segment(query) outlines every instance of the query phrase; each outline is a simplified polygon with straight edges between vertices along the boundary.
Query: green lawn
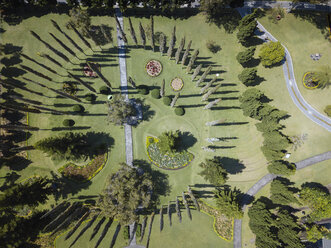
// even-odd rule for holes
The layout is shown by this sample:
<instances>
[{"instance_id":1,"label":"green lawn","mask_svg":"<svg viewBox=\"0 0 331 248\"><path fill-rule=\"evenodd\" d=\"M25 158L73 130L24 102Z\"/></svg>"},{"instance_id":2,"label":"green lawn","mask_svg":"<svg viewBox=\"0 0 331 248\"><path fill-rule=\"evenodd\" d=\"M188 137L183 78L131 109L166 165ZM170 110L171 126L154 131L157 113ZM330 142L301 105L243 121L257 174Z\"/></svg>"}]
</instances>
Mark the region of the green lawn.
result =
<instances>
[{"instance_id":1,"label":"green lawn","mask_svg":"<svg viewBox=\"0 0 331 248\"><path fill-rule=\"evenodd\" d=\"M285 18L280 21L276 24L272 23L267 17L264 17L259 20L264 27L277 39L287 47L292 57L296 81L300 91L306 101L321 113L325 115L324 110L325 106L331 104L330 99L330 88L310 90L305 88L302 83L302 79L304 74L309 71L315 70L322 66L331 64L331 59L329 55L331 52L331 44L325 37L328 33L327 14L323 12L302 12L298 11L293 13L285 14ZM310 55L318 53L322 54L320 61L315 61L310 58Z\"/></svg>"}]
</instances>

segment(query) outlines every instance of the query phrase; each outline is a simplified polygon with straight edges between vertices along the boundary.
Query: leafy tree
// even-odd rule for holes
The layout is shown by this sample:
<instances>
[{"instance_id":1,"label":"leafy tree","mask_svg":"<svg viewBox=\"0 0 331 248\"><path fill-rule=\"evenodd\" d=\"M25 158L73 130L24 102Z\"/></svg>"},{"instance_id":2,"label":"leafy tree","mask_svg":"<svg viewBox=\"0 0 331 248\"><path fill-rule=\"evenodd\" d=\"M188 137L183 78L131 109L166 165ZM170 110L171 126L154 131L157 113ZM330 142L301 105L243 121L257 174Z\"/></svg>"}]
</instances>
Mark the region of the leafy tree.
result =
<instances>
[{"instance_id":1,"label":"leafy tree","mask_svg":"<svg viewBox=\"0 0 331 248\"><path fill-rule=\"evenodd\" d=\"M247 86L251 86L255 83L257 75L257 69L255 68L245 68L238 76L239 79L243 84Z\"/></svg>"},{"instance_id":2,"label":"leafy tree","mask_svg":"<svg viewBox=\"0 0 331 248\"><path fill-rule=\"evenodd\" d=\"M70 19L66 26L70 29L72 28L72 26L79 30L85 36L87 36L88 35L86 31L87 30L89 30L91 23L91 19L87 11L78 7L76 8L72 8L69 12Z\"/></svg>"},{"instance_id":3,"label":"leafy tree","mask_svg":"<svg viewBox=\"0 0 331 248\"><path fill-rule=\"evenodd\" d=\"M269 132L263 133L264 140L263 144L269 148L275 150L284 150L290 145L290 141L278 131L271 131L273 132Z\"/></svg>"},{"instance_id":4,"label":"leafy tree","mask_svg":"<svg viewBox=\"0 0 331 248\"><path fill-rule=\"evenodd\" d=\"M285 50L283 46L282 46L280 42L269 42L262 45L262 46L259 53L259 56L263 65L266 67L270 67L279 63L284 59L285 54Z\"/></svg>"},{"instance_id":5,"label":"leafy tree","mask_svg":"<svg viewBox=\"0 0 331 248\"><path fill-rule=\"evenodd\" d=\"M241 103L240 107L242 108L243 112L244 115L256 119L260 119L259 115L259 111L263 106L263 105L262 101L265 96L264 95L260 90L253 88L251 89L247 89L239 98L239 102Z\"/></svg>"},{"instance_id":6,"label":"leafy tree","mask_svg":"<svg viewBox=\"0 0 331 248\"><path fill-rule=\"evenodd\" d=\"M159 141L157 144L161 152L164 154L169 153L167 154L172 154L178 151L180 141L179 132L178 130L176 131L167 131L162 133L159 137Z\"/></svg>"},{"instance_id":7,"label":"leafy tree","mask_svg":"<svg viewBox=\"0 0 331 248\"><path fill-rule=\"evenodd\" d=\"M217 186L225 184L228 178L228 174L226 170L226 169L223 168L223 166L220 161L217 157L212 158L214 159L206 159L205 162L200 163L199 166L204 169L198 174L203 177L204 177L204 179L208 181L212 184Z\"/></svg>"},{"instance_id":8,"label":"leafy tree","mask_svg":"<svg viewBox=\"0 0 331 248\"><path fill-rule=\"evenodd\" d=\"M294 195L296 188L288 187L291 183L288 179L280 177L275 178L271 183L270 193L271 191L271 196L270 198L274 203L283 205L287 205L291 203L300 203Z\"/></svg>"},{"instance_id":9,"label":"leafy tree","mask_svg":"<svg viewBox=\"0 0 331 248\"><path fill-rule=\"evenodd\" d=\"M231 1L232 0L201 0L200 3L200 10L206 14L208 19L212 19L216 17L219 13L218 10L221 9L225 8Z\"/></svg>"},{"instance_id":10,"label":"leafy tree","mask_svg":"<svg viewBox=\"0 0 331 248\"><path fill-rule=\"evenodd\" d=\"M244 66L248 64L247 63L251 61L254 55L256 48L255 46L247 48L243 51L239 52L236 57L237 61L242 65Z\"/></svg>"},{"instance_id":11,"label":"leafy tree","mask_svg":"<svg viewBox=\"0 0 331 248\"><path fill-rule=\"evenodd\" d=\"M111 218L115 218L123 225L131 224L135 221L138 221L139 217L136 210L141 207L146 209L151 203L151 193L153 189L152 187L153 183L149 174L140 172L136 169L122 163L120 168L117 172L112 174L108 177L106 186L99 200L98 205L105 216Z\"/></svg>"},{"instance_id":12,"label":"leafy tree","mask_svg":"<svg viewBox=\"0 0 331 248\"><path fill-rule=\"evenodd\" d=\"M281 159L283 158L284 154L284 152L280 150L273 150L266 146L262 146L261 149L261 150L268 161L282 160Z\"/></svg>"},{"instance_id":13,"label":"leafy tree","mask_svg":"<svg viewBox=\"0 0 331 248\"><path fill-rule=\"evenodd\" d=\"M280 160L276 161L271 161L271 162L268 166L268 171L276 175L282 175L287 176L292 175L294 174L296 169L294 164L288 162L283 160Z\"/></svg>"},{"instance_id":14,"label":"leafy tree","mask_svg":"<svg viewBox=\"0 0 331 248\"><path fill-rule=\"evenodd\" d=\"M308 205L312 212L309 215L311 220L313 221L317 221L326 218L331 218L331 198L330 193L327 192L320 188L316 187L310 187L307 185L303 184L300 193L300 199L302 203Z\"/></svg>"},{"instance_id":15,"label":"leafy tree","mask_svg":"<svg viewBox=\"0 0 331 248\"><path fill-rule=\"evenodd\" d=\"M321 66L318 70L314 72L315 80L319 83L318 87L322 89L326 88L327 87L331 84L331 70L330 66Z\"/></svg>"},{"instance_id":16,"label":"leafy tree","mask_svg":"<svg viewBox=\"0 0 331 248\"><path fill-rule=\"evenodd\" d=\"M319 226L318 225L314 225L311 227L307 228L306 233L307 233L307 237L308 241L312 242L314 243L323 238L323 234Z\"/></svg>"},{"instance_id":17,"label":"leafy tree","mask_svg":"<svg viewBox=\"0 0 331 248\"><path fill-rule=\"evenodd\" d=\"M240 219L243 217L243 213L241 209L240 198L240 191L236 190L236 188L233 190L230 188L227 189L222 189L215 192L215 196L217 197L216 201L217 205L220 209L223 214L230 218Z\"/></svg>"},{"instance_id":18,"label":"leafy tree","mask_svg":"<svg viewBox=\"0 0 331 248\"><path fill-rule=\"evenodd\" d=\"M192 68L199 53L199 49L198 49L196 50L195 50L191 58L190 59L188 66L187 64L186 72L189 73L190 73L190 72ZM185 57L185 54L184 55Z\"/></svg>"},{"instance_id":19,"label":"leafy tree","mask_svg":"<svg viewBox=\"0 0 331 248\"><path fill-rule=\"evenodd\" d=\"M240 43L245 45L250 38L253 37L255 31L257 26L257 23L255 19L253 20L251 20L252 21L248 23L247 24L245 19L245 22L240 23L238 30L239 28L239 31L237 32L237 36L238 40ZM247 15L248 18L250 16L248 15ZM246 16L245 16L243 19L246 17ZM250 20L250 19L249 19L246 20Z\"/></svg>"},{"instance_id":20,"label":"leafy tree","mask_svg":"<svg viewBox=\"0 0 331 248\"><path fill-rule=\"evenodd\" d=\"M215 41L209 40L206 42L206 46L209 51L215 54L216 53L221 50L221 47L218 45L217 45Z\"/></svg>"},{"instance_id":21,"label":"leafy tree","mask_svg":"<svg viewBox=\"0 0 331 248\"><path fill-rule=\"evenodd\" d=\"M107 102L108 108L108 120L110 123L114 123L116 125L122 125L127 122L129 117L135 115L135 110L131 103L126 101L124 97L119 95L115 95L113 99L111 101Z\"/></svg>"},{"instance_id":22,"label":"leafy tree","mask_svg":"<svg viewBox=\"0 0 331 248\"><path fill-rule=\"evenodd\" d=\"M257 130L261 132L270 132L280 130L278 129L282 128L282 125L278 123L279 122L275 119L269 118L263 118L262 121L256 124Z\"/></svg>"}]
</instances>

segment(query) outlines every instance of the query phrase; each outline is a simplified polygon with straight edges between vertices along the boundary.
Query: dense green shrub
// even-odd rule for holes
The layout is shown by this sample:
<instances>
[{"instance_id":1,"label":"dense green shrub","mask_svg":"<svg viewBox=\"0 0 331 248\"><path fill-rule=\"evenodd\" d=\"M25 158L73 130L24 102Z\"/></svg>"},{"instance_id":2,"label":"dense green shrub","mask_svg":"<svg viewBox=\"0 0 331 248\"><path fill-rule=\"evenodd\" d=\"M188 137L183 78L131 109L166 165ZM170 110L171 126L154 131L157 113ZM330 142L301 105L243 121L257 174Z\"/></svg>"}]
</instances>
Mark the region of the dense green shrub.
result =
<instances>
[{"instance_id":1,"label":"dense green shrub","mask_svg":"<svg viewBox=\"0 0 331 248\"><path fill-rule=\"evenodd\" d=\"M125 226L123 230L123 235L124 239L129 240L130 239L129 230L129 226Z\"/></svg>"},{"instance_id":2,"label":"dense green shrub","mask_svg":"<svg viewBox=\"0 0 331 248\"><path fill-rule=\"evenodd\" d=\"M163 103L168 106L170 106L172 100L171 97L167 96L163 97Z\"/></svg>"},{"instance_id":3,"label":"dense green shrub","mask_svg":"<svg viewBox=\"0 0 331 248\"><path fill-rule=\"evenodd\" d=\"M75 123L74 120L70 119L65 119L63 122L63 126L68 127L74 126Z\"/></svg>"},{"instance_id":4,"label":"dense green shrub","mask_svg":"<svg viewBox=\"0 0 331 248\"><path fill-rule=\"evenodd\" d=\"M285 54L285 50L283 46L282 46L280 42L269 42L262 45L262 46L259 53L259 56L261 60L263 66L268 67L272 67L270 66L276 65L281 62L284 58Z\"/></svg>"},{"instance_id":5,"label":"dense green shrub","mask_svg":"<svg viewBox=\"0 0 331 248\"><path fill-rule=\"evenodd\" d=\"M110 88L109 88L106 86L102 86L101 88L100 86L99 92L104 95L109 95L111 92Z\"/></svg>"},{"instance_id":6,"label":"dense green shrub","mask_svg":"<svg viewBox=\"0 0 331 248\"><path fill-rule=\"evenodd\" d=\"M93 94L87 94L85 97L87 101L92 102L94 102L96 98L97 97Z\"/></svg>"},{"instance_id":7,"label":"dense green shrub","mask_svg":"<svg viewBox=\"0 0 331 248\"><path fill-rule=\"evenodd\" d=\"M85 109L82 105L76 104L73 106L73 111L76 112L81 113L85 111Z\"/></svg>"},{"instance_id":8,"label":"dense green shrub","mask_svg":"<svg viewBox=\"0 0 331 248\"><path fill-rule=\"evenodd\" d=\"M324 110L325 113L330 117L331 117L331 105L327 105Z\"/></svg>"},{"instance_id":9,"label":"dense green shrub","mask_svg":"<svg viewBox=\"0 0 331 248\"><path fill-rule=\"evenodd\" d=\"M140 224L137 225L136 233L136 237L141 237L141 229L142 225Z\"/></svg>"},{"instance_id":10,"label":"dense green shrub","mask_svg":"<svg viewBox=\"0 0 331 248\"><path fill-rule=\"evenodd\" d=\"M159 99L160 97L160 89L153 89L151 92L151 96L156 99Z\"/></svg>"},{"instance_id":11,"label":"dense green shrub","mask_svg":"<svg viewBox=\"0 0 331 248\"><path fill-rule=\"evenodd\" d=\"M149 93L149 89L148 86L144 85L140 85L139 87L138 85L138 90L139 94L143 95L147 95Z\"/></svg>"},{"instance_id":12,"label":"dense green shrub","mask_svg":"<svg viewBox=\"0 0 331 248\"><path fill-rule=\"evenodd\" d=\"M181 116L185 114L185 112L184 108L180 107L176 107L175 110L175 114L179 116Z\"/></svg>"}]
</instances>

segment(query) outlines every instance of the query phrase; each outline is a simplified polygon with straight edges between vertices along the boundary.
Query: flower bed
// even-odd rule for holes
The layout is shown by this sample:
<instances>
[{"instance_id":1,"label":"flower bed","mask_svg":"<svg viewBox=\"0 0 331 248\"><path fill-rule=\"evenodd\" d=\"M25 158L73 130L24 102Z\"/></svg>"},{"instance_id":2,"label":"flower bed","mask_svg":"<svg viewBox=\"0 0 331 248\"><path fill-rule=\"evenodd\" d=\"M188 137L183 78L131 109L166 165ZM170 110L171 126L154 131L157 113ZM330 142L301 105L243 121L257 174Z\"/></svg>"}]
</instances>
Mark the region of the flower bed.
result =
<instances>
[{"instance_id":1,"label":"flower bed","mask_svg":"<svg viewBox=\"0 0 331 248\"><path fill-rule=\"evenodd\" d=\"M303 82L304 86L308 89L314 89L318 87L319 85L320 84L316 81L315 76L316 75L312 72L308 72L304 74L303 78Z\"/></svg>"},{"instance_id":2,"label":"flower bed","mask_svg":"<svg viewBox=\"0 0 331 248\"><path fill-rule=\"evenodd\" d=\"M183 80L181 78L177 77L172 80L170 85L173 90L175 91L179 91L183 88L184 84Z\"/></svg>"},{"instance_id":3,"label":"flower bed","mask_svg":"<svg viewBox=\"0 0 331 248\"><path fill-rule=\"evenodd\" d=\"M186 151L184 151L180 153L175 153L174 155L170 155L161 153L158 147L157 142L159 141L156 137L147 136L146 145L147 153L149 158L153 164L160 168L169 170L173 170L180 169L185 167L193 160L194 156L190 153Z\"/></svg>"},{"instance_id":4,"label":"flower bed","mask_svg":"<svg viewBox=\"0 0 331 248\"><path fill-rule=\"evenodd\" d=\"M213 207L201 200L198 200L201 211L202 212L214 218L213 228L217 235L221 238L227 241L232 241L233 237L233 227L234 219L230 219L221 213L220 210Z\"/></svg>"},{"instance_id":5,"label":"flower bed","mask_svg":"<svg viewBox=\"0 0 331 248\"><path fill-rule=\"evenodd\" d=\"M152 77L156 77L156 76L160 75L160 74L162 71L162 66L161 62L160 62L156 60L152 60L147 63L145 68L148 75Z\"/></svg>"},{"instance_id":6,"label":"flower bed","mask_svg":"<svg viewBox=\"0 0 331 248\"><path fill-rule=\"evenodd\" d=\"M81 182L87 181L92 179L96 174L102 170L107 161L108 154L106 151L106 153L98 155L94 158L87 164L83 166L79 166L71 162L66 164L59 169L58 171L64 176L76 181Z\"/></svg>"},{"instance_id":7,"label":"flower bed","mask_svg":"<svg viewBox=\"0 0 331 248\"><path fill-rule=\"evenodd\" d=\"M98 74L94 72L88 65L89 64L85 64L83 70L83 74L87 77L95 78L99 76L96 75ZM94 63L92 64L96 64L99 70L100 71L101 71L101 67L98 63ZM91 61L90 63L92 63Z\"/></svg>"}]
</instances>

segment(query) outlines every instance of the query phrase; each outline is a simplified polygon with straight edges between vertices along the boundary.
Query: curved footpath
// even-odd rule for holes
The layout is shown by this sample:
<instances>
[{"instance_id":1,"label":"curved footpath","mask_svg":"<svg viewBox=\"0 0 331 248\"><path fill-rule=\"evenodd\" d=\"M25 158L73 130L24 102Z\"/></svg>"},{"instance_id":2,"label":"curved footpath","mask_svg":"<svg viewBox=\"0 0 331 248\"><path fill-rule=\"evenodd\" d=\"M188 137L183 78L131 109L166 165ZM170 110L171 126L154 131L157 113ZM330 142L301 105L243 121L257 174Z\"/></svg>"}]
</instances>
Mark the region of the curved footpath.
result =
<instances>
[{"instance_id":1,"label":"curved footpath","mask_svg":"<svg viewBox=\"0 0 331 248\"><path fill-rule=\"evenodd\" d=\"M306 159L295 163L297 170L299 170L315 164L323 161L331 159L331 151L329 151ZM276 175L272 174L269 173L261 179L248 190L246 194L249 198L249 196L253 197L256 193L262 189L266 184L270 183L273 179L277 177ZM241 234L242 226L242 220L240 219L235 219L234 222L234 235L233 240L234 244L234 248L241 248L242 246ZM247 202L244 202L242 209L244 211L246 207Z\"/></svg>"}]
</instances>

